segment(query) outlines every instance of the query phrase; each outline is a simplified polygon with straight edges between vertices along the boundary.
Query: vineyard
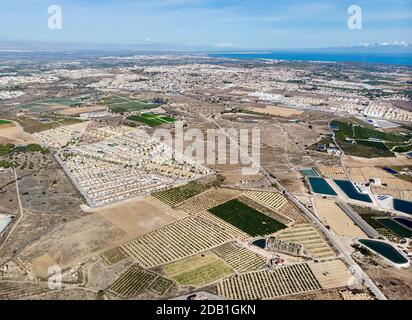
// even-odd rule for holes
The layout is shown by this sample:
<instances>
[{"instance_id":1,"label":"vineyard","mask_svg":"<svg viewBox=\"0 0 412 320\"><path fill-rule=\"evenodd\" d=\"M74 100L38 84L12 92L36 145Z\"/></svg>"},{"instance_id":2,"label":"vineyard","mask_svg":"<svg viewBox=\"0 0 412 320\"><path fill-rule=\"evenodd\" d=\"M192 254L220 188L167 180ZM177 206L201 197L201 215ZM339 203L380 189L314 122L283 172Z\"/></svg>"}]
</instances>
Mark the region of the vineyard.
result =
<instances>
[{"instance_id":1,"label":"vineyard","mask_svg":"<svg viewBox=\"0 0 412 320\"><path fill-rule=\"evenodd\" d=\"M277 211L278 210L287 203L287 199L281 194L279 193L260 191L246 191L245 195L267 206L268 207L273 209Z\"/></svg>"},{"instance_id":2,"label":"vineyard","mask_svg":"<svg viewBox=\"0 0 412 320\"><path fill-rule=\"evenodd\" d=\"M129 257L125 251L120 247L116 247L114 248L109 250L102 253L101 256L104 261L109 265L112 265L117 263Z\"/></svg>"},{"instance_id":3,"label":"vineyard","mask_svg":"<svg viewBox=\"0 0 412 320\"><path fill-rule=\"evenodd\" d=\"M212 214L207 211L203 211L198 214L198 216L207 221L209 221L223 229L225 232L232 236L233 239L238 239L246 241L251 237L242 231L231 224L223 220Z\"/></svg>"},{"instance_id":4,"label":"vineyard","mask_svg":"<svg viewBox=\"0 0 412 320\"><path fill-rule=\"evenodd\" d=\"M38 284L23 282L10 282L0 282L0 300L12 299L16 299L18 298L31 296L50 291L46 285L42 284Z\"/></svg>"},{"instance_id":5,"label":"vineyard","mask_svg":"<svg viewBox=\"0 0 412 320\"><path fill-rule=\"evenodd\" d=\"M230 241L233 237L216 225L199 217L189 217L165 226L157 230L130 241L121 246L127 253L135 258L144 267L148 268L167 263L207 250L224 243Z\"/></svg>"},{"instance_id":6,"label":"vineyard","mask_svg":"<svg viewBox=\"0 0 412 320\"><path fill-rule=\"evenodd\" d=\"M121 297L126 298L132 298L137 296L141 294L146 289L147 289L160 295L162 295L171 287L172 283L171 281L163 278L151 272L145 270L136 265L131 267L123 274L109 287L108 291Z\"/></svg>"},{"instance_id":7,"label":"vineyard","mask_svg":"<svg viewBox=\"0 0 412 320\"><path fill-rule=\"evenodd\" d=\"M195 214L213 207L225 202L231 199L235 198L241 194L241 192L237 190L229 189L217 188L219 189L210 189L196 196L195 196L188 200L177 208L191 214Z\"/></svg>"},{"instance_id":8,"label":"vineyard","mask_svg":"<svg viewBox=\"0 0 412 320\"><path fill-rule=\"evenodd\" d=\"M238 197L237 196L237 200L246 205L280 222L285 225L291 224L294 221L283 215L278 213L272 209L246 196L242 195Z\"/></svg>"},{"instance_id":9,"label":"vineyard","mask_svg":"<svg viewBox=\"0 0 412 320\"><path fill-rule=\"evenodd\" d=\"M158 295L158 296L162 296L170 289L173 284L173 281L166 279L162 277L158 277L146 288L150 291Z\"/></svg>"},{"instance_id":10,"label":"vineyard","mask_svg":"<svg viewBox=\"0 0 412 320\"><path fill-rule=\"evenodd\" d=\"M187 183L189 184L165 190L158 192L152 194L152 196L160 200L165 203L171 207L173 207L194 196L203 192L209 188L204 185L194 182Z\"/></svg>"},{"instance_id":11,"label":"vineyard","mask_svg":"<svg viewBox=\"0 0 412 320\"><path fill-rule=\"evenodd\" d=\"M223 260L231 267L235 270L240 273L251 271L260 270L265 268L267 263L265 258L261 256L246 248L237 246L235 243L228 243L214 249L213 252L219 256Z\"/></svg>"},{"instance_id":12,"label":"vineyard","mask_svg":"<svg viewBox=\"0 0 412 320\"><path fill-rule=\"evenodd\" d=\"M165 266L164 270L166 274L177 282L182 285L188 285L196 287L200 287L225 277L232 274L233 270L221 260L212 252L207 252L203 254L190 257L170 264Z\"/></svg>"},{"instance_id":13,"label":"vineyard","mask_svg":"<svg viewBox=\"0 0 412 320\"><path fill-rule=\"evenodd\" d=\"M283 230L276 234L276 238L282 240L302 244L304 248L312 257L317 259L335 256L334 252L321 236L316 229L309 224L298 224L286 230Z\"/></svg>"},{"instance_id":14,"label":"vineyard","mask_svg":"<svg viewBox=\"0 0 412 320\"><path fill-rule=\"evenodd\" d=\"M233 199L210 209L209 212L226 221L243 231L252 236L261 236L273 233L282 229L286 228L286 226L280 222L244 204L237 199Z\"/></svg>"},{"instance_id":15,"label":"vineyard","mask_svg":"<svg viewBox=\"0 0 412 320\"><path fill-rule=\"evenodd\" d=\"M309 267L305 262L301 264L296 264L278 268L272 272L264 271L256 271L231 277L220 282L217 286L217 290L218 294L230 299L250 300L263 299L267 299L319 290L320 286L314 275Z\"/></svg>"}]
</instances>

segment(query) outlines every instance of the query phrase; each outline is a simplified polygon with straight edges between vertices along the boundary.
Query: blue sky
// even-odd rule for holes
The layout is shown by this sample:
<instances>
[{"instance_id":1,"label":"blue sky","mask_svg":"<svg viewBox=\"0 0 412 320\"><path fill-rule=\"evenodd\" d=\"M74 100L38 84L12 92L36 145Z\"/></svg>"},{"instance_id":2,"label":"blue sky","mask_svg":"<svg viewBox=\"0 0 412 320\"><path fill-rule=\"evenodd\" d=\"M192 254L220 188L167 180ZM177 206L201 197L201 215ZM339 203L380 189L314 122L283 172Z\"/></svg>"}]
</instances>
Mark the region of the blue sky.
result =
<instances>
[{"instance_id":1,"label":"blue sky","mask_svg":"<svg viewBox=\"0 0 412 320\"><path fill-rule=\"evenodd\" d=\"M0 40L16 40L71 43L124 44L149 43L175 43L189 45L210 45L226 48L265 49L288 48L311 48L350 45L361 43L388 42L401 41L412 42L412 0L383 1L379 0L324 1L296 0L128 0L0 0ZM363 30L348 30L347 25L347 8L354 3L362 8L363 18ZM58 4L63 10L63 30L49 30L47 26L48 14L48 5Z\"/></svg>"}]
</instances>

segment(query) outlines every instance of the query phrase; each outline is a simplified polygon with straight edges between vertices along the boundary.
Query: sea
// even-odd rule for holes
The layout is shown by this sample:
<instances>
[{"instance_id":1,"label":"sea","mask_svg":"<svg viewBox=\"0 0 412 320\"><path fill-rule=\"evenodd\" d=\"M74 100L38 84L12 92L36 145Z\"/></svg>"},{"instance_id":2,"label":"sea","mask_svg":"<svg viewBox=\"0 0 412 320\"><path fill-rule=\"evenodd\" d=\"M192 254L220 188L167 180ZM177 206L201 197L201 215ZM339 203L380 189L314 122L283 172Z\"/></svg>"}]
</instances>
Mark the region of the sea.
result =
<instances>
[{"instance_id":1,"label":"sea","mask_svg":"<svg viewBox=\"0 0 412 320\"><path fill-rule=\"evenodd\" d=\"M234 52L212 53L208 56L215 57L219 57L239 59L258 59L275 60L298 61L330 62L346 62L369 63L400 65L412 66L412 53L391 53L381 52L377 53L365 52L355 52L351 53L345 52L329 52L321 51L323 52L303 51L272 51L270 52Z\"/></svg>"}]
</instances>

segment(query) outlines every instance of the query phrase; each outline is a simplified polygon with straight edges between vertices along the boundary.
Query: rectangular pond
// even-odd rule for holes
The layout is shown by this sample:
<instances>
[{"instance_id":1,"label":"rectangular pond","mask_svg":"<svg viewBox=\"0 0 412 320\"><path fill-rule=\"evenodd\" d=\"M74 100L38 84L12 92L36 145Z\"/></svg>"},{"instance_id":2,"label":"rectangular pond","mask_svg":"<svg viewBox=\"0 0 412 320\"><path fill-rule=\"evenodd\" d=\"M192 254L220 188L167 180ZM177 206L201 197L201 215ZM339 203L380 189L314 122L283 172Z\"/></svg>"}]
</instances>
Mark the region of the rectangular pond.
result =
<instances>
[{"instance_id":1,"label":"rectangular pond","mask_svg":"<svg viewBox=\"0 0 412 320\"><path fill-rule=\"evenodd\" d=\"M393 201L393 206L395 210L409 214L411 214L412 216L412 202L404 200L394 198Z\"/></svg>"},{"instance_id":2,"label":"rectangular pond","mask_svg":"<svg viewBox=\"0 0 412 320\"><path fill-rule=\"evenodd\" d=\"M318 177L308 177L308 180L311 188L314 193L322 194L325 195L336 196L337 194L325 179Z\"/></svg>"},{"instance_id":3,"label":"rectangular pond","mask_svg":"<svg viewBox=\"0 0 412 320\"><path fill-rule=\"evenodd\" d=\"M356 200L364 202L372 203L372 200L368 194L364 194L360 192L359 191L351 181L347 180L334 180L334 181L343 192L350 198L354 200Z\"/></svg>"}]
</instances>

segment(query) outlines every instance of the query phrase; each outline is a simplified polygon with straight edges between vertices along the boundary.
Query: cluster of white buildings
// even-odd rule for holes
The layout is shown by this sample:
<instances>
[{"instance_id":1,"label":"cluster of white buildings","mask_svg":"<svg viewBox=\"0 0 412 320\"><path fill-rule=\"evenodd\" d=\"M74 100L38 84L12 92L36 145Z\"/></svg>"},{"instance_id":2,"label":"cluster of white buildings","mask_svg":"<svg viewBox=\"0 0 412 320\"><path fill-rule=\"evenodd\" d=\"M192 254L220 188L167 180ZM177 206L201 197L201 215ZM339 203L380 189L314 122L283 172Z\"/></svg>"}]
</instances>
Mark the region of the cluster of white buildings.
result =
<instances>
[{"instance_id":1,"label":"cluster of white buildings","mask_svg":"<svg viewBox=\"0 0 412 320\"><path fill-rule=\"evenodd\" d=\"M0 100L5 100L10 99L17 98L25 94L23 91L0 91Z\"/></svg>"},{"instance_id":2,"label":"cluster of white buildings","mask_svg":"<svg viewBox=\"0 0 412 320\"><path fill-rule=\"evenodd\" d=\"M77 146L72 146L59 155L59 159L67 173L85 197L91 206L99 206L135 196L148 193L176 184L184 183L211 173L209 169L189 158L183 155L173 156L173 151L170 146L160 142L154 138L143 137L140 130L124 126L114 127L110 126L96 129L88 133L95 135L102 140L94 143Z\"/></svg>"}]
</instances>

